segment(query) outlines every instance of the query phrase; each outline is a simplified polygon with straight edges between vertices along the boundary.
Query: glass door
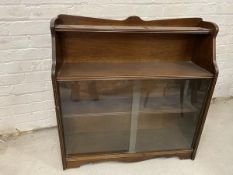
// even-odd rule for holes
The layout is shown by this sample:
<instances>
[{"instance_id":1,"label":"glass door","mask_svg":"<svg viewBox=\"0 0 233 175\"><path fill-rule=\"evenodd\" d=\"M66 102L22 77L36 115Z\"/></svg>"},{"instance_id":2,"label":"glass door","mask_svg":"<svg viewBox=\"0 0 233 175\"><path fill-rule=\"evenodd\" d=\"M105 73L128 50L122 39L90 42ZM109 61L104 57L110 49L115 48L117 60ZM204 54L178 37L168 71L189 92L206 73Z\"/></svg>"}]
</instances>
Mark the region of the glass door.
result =
<instances>
[{"instance_id":1,"label":"glass door","mask_svg":"<svg viewBox=\"0 0 233 175\"><path fill-rule=\"evenodd\" d=\"M163 150L186 149L191 148L192 141L197 123L208 88L210 83L209 79L164 79L160 80L111 80L63 82L59 82L62 113L65 139L66 153L71 154L120 152L143 152Z\"/></svg>"},{"instance_id":2,"label":"glass door","mask_svg":"<svg viewBox=\"0 0 233 175\"><path fill-rule=\"evenodd\" d=\"M138 105L138 114L134 116L132 114L131 123L131 127L134 134L130 134L134 137L130 141L130 151L137 152L182 149L190 149L192 144L193 139L196 126L209 85L210 81L203 79L181 79L173 80L154 80L140 81L136 82L138 97L133 99L132 103ZM133 121L137 119L137 123ZM137 101L141 101L138 104Z\"/></svg>"},{"instance_id":3,"label":"glass door","mask_svg":"<svg viewBox=\"0 0 233 175\"><path fill-rule=\"evenodd\" d=\"M62 113L64 130L66 151L67 154L73 154L111 152L127 152L129 147L131 107L132 98L132 85L130 81L80 81L78 82L60 82L60 93Z\"/></svg>"}]
</instances>

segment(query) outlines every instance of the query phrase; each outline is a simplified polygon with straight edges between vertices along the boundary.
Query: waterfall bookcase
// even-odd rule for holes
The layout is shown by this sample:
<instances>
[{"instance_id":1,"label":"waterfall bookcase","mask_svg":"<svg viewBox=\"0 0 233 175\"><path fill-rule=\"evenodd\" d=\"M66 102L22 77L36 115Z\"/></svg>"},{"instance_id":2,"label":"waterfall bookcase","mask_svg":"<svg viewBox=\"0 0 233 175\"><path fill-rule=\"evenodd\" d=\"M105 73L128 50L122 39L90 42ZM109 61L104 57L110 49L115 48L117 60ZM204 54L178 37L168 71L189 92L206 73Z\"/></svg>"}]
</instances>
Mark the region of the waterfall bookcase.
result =
<instances>
[{"instance_id":1,"label":"waterfall bookcase","mask_svg":"<svg viewBox=\"0 0 233 175\"><path fill-rule=\"evenodd\" d=\"M218 32L218 28L216 24L204 21L200 18L192 18L157 20L145 21L135 16L130 17L125 20L113 20L65 15L60 15L51 21L52 47L52 78L59 135L63 166L64 169L79 166L83 164L108 160L115 161L123 161L127 162L144 160L159 157L178 157L182 159L194 159L195 157L218 74L218 69L216 63L216 36Z\"/></svg>"}]
</instances>

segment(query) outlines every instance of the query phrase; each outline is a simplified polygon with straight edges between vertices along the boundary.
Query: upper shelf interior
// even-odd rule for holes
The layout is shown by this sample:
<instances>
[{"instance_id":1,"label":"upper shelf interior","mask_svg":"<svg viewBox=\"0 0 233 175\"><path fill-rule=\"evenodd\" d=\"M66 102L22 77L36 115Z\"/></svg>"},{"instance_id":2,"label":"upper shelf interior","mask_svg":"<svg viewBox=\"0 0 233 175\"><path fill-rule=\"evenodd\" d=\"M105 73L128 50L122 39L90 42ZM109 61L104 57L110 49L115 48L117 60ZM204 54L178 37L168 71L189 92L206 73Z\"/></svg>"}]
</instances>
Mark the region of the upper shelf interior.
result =
<instances>
[{"instance_id":1,"label":"upper shelf interior","mask_svg":"<svg viewBox=\"0 0 233 175\"><path fill-rule=\"evenodd\" d=\"M210 29L199 27L173 27L153 26L120 26L102 25L56 25L55 28L56 31L68 31L87 32L110 32L129 33L172 33L177 34L175 33L188 34L208 34L212 31Z\"/></svg>"},{"instance_id":2,"label":"upper shelf interior","mask_svg":"<svg viewBox=\"0 0 233 175\"><path fill-rule=\"evenodd\" d=\"M63 64L58 72L57 80L62 81L88 80L96 80L119 79L142 79L153 78L157 79L162 78L178 78L182 79L188 78L186 79L195 78L212 78L213 74L204 69L190 61L146 61L140 62L91 62L69 63L63 63Z\"/></svg>"}]
</instances>

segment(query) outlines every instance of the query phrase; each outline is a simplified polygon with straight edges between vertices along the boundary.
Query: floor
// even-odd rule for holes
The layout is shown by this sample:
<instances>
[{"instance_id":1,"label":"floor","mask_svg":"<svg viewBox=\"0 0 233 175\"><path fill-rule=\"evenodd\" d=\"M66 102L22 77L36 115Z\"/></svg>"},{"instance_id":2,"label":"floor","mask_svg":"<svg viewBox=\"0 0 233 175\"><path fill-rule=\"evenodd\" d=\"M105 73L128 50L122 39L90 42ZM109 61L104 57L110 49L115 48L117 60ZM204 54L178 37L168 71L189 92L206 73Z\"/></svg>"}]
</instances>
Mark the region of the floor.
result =
<instances>
[{"instance_id":1,"label":"floor","mask_svg":"<svg viewBox=\"0 0 233 175\"><path fill-rule=\"evenodd\" d=\"M20 136L8 138L3 138L0 144L0 175L64 175L114 175L133 175L147 175L151 174L172 175L233 175L233 100L217 100L212 103L210 109L196 158L194 161L190 160L180 160L176 158L162 158L133 163L107 162L84 165L79 168L70 169L63 171L62 169L57 130L56 128L48 129L30 133L24 134Z\"/></svg>"}]
</instances>

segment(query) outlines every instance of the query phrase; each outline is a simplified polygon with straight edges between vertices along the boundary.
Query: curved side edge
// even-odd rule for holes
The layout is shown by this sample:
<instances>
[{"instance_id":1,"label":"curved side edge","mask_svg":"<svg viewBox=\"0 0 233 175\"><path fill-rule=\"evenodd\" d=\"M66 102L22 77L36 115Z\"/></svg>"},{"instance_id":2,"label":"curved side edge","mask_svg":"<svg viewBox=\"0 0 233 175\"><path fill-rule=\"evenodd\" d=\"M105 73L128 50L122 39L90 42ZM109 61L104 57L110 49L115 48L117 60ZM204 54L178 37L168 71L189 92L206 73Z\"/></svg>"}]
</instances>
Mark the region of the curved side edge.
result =
<instances>
[{"instance_id":1,"label":"curved side edge","mask_svg":"<svg viewBox=\"0 0 233 175\"><path fill-rule=\"evenodd\" d=\"M52 43L52 61L51 76L53 88L54 98L56 115L58 127L58 132L59 136L61 153L63 169L66 169L67 167L66 159L65 155L65 148L64 137L62 120L61 113L60 102L59 89L58 85L56 81L57 69L57 45L56 40L57 38L55 30L55 26L58 22L59 20L58 16L57 18L53 18L50 22L50 27Z\"/></svg>"},{"instance_id":2,"label":"curved side edge","mask_svg":"<svg viewBox=\"0 0 233 175\"><path fill-rule=\"evenodd\" d=\"M57 17L52 19L51 18L50 25L51 36L52 46L52 76L56 77L54 76L56 76L56 70L57 72L56 67L56 55L57 57L56 52L56 42L55 29L55 25L58 24L59 18Z\"/></svg>"},{"instance_id":3,"label":"curved side edge","mask_svg":"<svg viewBox=\"0 0 233 175\"><path fill-rule=\"evenodd\" d=\"M185 27L192 26L197 26L202 20L202 18L189 18L171 19L151 20L144 20L137 16L131 16L123 20L119 20L107 19L96 18L80 16L76 16L61 14L57 17L60 19L60 24L73 25L124 25L132 25L130 26L137 25L142 25L161 26L187 26Z\"/></svg>"},{"instance_id":4,"label":"curved side edge","mask_svg":"<svg viewBox=\"0 0 233 175\"><path fill-rule=\"evenodd\" d=\"M197 151L203 129L206 119L209 108L214 90L216 84L219 71L216 60L216 37L218 33L219 29L219 28L216 23L203 21L202 23L201 21L200 27L203 27L211 29L212 31L211 35L208 37L211 37L212 41L212 62L214 69L214 76L210 83L208 90L209 93L208 94L204 102L205 106L202 110L201 112L201 116L198 122L198 126L194 137L194 141L192 146L193 148L193 152L191 158L194 160L196 156Z\"/></svg>"},{"instance_id":5,"label":"curved side edge","mask_svg":"<svg viewBox=\"0 0 233 175\"><path fill-rule=\"evenodd\" d=\"M200 23L200 27L202 27L206 28L211 29L212 32L211 33L213 40L213 51L212 49L213 57L213 63L215 70L215 74L218 75L219 71L216 60L216 38L219 31L219 28L217 24L212 22L203 21Z\"/></svg>"},{"instance_id":6,"label":"curved side edge","mask_svg":"<svg viewBox=\"0 0 233 175\"><path fill-rule=\"evenodd\" d=\"M52 63L51 74L52 80L55 75L56 65L56 58L55 47L54 43L55 45L55 23L57 19L58 18L53 18L52 20L51 18L50 25L51 38L52 46Z\"/></svg>"}]
</instances>

